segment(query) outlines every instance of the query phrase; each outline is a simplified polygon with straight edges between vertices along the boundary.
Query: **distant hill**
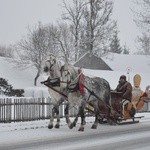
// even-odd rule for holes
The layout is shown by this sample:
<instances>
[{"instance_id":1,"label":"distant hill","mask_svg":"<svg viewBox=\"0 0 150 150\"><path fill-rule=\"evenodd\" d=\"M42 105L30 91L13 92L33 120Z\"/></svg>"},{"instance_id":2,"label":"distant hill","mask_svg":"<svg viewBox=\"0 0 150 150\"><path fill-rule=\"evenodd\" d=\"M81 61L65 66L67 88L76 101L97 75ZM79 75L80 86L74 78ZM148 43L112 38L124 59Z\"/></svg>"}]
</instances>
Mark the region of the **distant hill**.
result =
<instances>
[{"instance_id":1,"label":"distant hill","mask_svg":"<svg viewBox=\"0 0 150 150\"><path fill-rule=\"evenodd\" d=\"M33 67L23 70L22 70L18 68L8 61L8 57L7 59L3 57L0 57L0 77L4 78L9 81L7 82L12 85L12 86L17 89L21 88L20 89L28 87L32 87L34 86L33 82L34 84L34 79L36 72L36 71ZM43 80L42 77L38 80L38 85L40 85L40 80Z\"/></svg>"}]
</instances>

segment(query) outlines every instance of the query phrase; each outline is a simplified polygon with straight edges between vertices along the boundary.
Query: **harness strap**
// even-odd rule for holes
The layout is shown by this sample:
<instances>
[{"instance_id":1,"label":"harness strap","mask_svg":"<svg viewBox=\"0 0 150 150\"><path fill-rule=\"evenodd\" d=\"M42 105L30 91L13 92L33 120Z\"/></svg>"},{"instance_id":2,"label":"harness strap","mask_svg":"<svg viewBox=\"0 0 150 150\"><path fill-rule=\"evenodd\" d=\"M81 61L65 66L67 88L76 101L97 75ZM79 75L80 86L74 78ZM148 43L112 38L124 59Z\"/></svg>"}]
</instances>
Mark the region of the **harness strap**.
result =
<instances>
[{"instance_id":1,"label":"harness strap","mask_svg":"<svg viewBox=\"0 0 150 150\"><path fill-rule=\"evenodd\" d=\"M83 74L81 69L78 70L79 76L79 81L78 79L79 86L79 90L81 94L84 94L84 84L83 86L84 78L84 74Z\"/></svg>"},{"instance_id":2,"label":"harness strap","mask_svg":"<svg viewBox=\"0 0 150 150\"><path fill-rule=\"evenodd\" d=\"M50 85L49 85L47 81L44 81L40 83L43 84L48 87L50 88L61 95L67 98L68 98L68 96L62 92L54 88Z\"/></svg>"},{"instance_id":3,"label":"harness strap","mask_svg":"<svg viewBox=\"0 0 150 150\"><path fill-rule=\"evenodd\" d=\"M87 89L90 94L90 97L92 95L96 97L96 98L104 103L104 106L105 104L108 108L112 108L108 105L97 96L94 92L95 91L91 91L88 87L83 84L83 86Z\"/></svg>"}]
</instances>

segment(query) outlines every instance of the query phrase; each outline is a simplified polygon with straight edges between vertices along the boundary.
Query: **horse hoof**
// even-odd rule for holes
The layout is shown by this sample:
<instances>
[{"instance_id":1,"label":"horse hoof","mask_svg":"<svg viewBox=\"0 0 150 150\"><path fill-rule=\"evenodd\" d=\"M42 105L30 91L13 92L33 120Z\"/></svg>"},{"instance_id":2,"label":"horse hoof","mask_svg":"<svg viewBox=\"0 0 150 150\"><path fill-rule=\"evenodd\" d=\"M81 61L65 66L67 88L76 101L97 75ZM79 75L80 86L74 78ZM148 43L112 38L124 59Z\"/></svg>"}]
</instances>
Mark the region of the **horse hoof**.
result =
<instances>
[{"instance_id":1,"label":"horse hoof","mask_svg":"<svg viewBox=\"0 0 150 150\"><path fill-rule=\"evenodd\" d=\"M76 127L76 123L74 122L72 123L73 127Z\"/></svg>"},{"instance_id":2,"label":"horse hoof","mask_svg":"<svg viewBox=\"0 0 150 150\"><path fill-rule=\"evenodd\" d=\"M56 123L55 128L59 128L60 126L61 125L57 124Z\"/></svg>"},{"instance_id":3,"label":"horse hoof","mask_svg":"<svg viewBox=\"0 0 150 150\"><path fill-rule=\"evenodd\" d=\"M91 129L97 129L97 126L96 125L92 125Z\"/></svg>"},{"instance_id":4,"label":"horse hoof","mask_svg":"<svg viewBox=\"0 0 150 150\"><path fill-rule=\"evenodd\" d=\"M71 129L77 125L75 123L71 123L69 127Z\"/></svg>"},{"instance_id":5,"label":"horse hoof","mask_svg":"<svg viewBox=\"0 0 150 150\"><path fill-rule=\"evenodd\" d=\"M52 129L53 127L53 125L48 125L48 129Z\"/></svg>"},{"instance_id":6,"label":"horse hoof","mask_svg":"<svg viewBox=\"0 0 150 150\"><path fill-rule=\"evenodd\" d=\"M71 129L74 127L72 123L69 127Z\"/></svg>"},{"instance_id":7,"label":"horse hoof","mask_svg":"<svg viewBox=\"0 0 150 150\"><path fill-rule=\"evenodd\" d=\"M83 133L84 129L85 128L79 128L78 131L82 131Z\"/></svg>"}]
</instances>

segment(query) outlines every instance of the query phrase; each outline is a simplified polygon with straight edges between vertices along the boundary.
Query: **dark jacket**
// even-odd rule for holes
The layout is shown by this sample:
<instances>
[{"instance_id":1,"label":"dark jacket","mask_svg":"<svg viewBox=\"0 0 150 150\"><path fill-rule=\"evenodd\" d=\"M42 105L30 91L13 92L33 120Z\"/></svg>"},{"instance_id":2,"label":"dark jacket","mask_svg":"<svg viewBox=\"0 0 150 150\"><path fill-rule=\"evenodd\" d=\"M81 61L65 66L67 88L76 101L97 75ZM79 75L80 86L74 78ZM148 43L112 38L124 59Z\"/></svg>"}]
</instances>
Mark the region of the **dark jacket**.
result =
<instances>
[{"instance_id":1,"label":"dark jacket","mask_svg":"<svg viewBox=\"0 0 150 150\"><path fill-rule=\"evenodd\" d=\"M118 92L122 92L123 96L123 99L127 99L127 100L131 101L132 97L132 87L131 83L130 83L127 81L126 80L124 84L120 84L120 82L115 90Z\"/></svg>"}]
</instances>

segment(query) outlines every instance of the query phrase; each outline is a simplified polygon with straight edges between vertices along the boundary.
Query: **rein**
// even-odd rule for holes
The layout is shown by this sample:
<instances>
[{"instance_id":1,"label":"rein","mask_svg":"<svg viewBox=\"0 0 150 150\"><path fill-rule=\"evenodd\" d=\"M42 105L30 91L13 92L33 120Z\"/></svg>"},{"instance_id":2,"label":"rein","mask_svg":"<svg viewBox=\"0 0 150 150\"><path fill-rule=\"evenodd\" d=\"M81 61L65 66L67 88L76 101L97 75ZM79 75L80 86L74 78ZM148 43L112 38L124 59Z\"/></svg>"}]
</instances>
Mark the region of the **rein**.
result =
<instances>
[{"instance_id":1,"label":"rein","mask_svg":"<svg viewBox=\"0 0 150 150\"><path fill-rule=\"evenodd\" d=\"M44 81L40 83L43 84L48 87L50 88L61 95L67 98L68 98L67 95L60 91L54 88L49 84L48 83L47 81Z\"/></svg>"},{"instance_id":2,"label":"rein","mask_svg":"<svg viewBox=\"0 0 150 150\"><path fill-rule=\"evenodd\" d=\"M48 79L47 82L52 86L60 86L60 78L55 78L51 79ZM56 82L53 82L54 81Z\"/></svg>"},{"instance_id":3,"label":"rein","mask_svg":"<svg viewBox=\"0 0 150 150\"><path fill-rule=\"evenodd\" d=\"M112 108L108 105L97 96L94 92L95 91L92 91L86 86L82 83L83 85L87 90L90 94L88 98L89 99L91 95L95 96L98 100L102 101L108 108Z\"/></svg>"}]
</instances>

